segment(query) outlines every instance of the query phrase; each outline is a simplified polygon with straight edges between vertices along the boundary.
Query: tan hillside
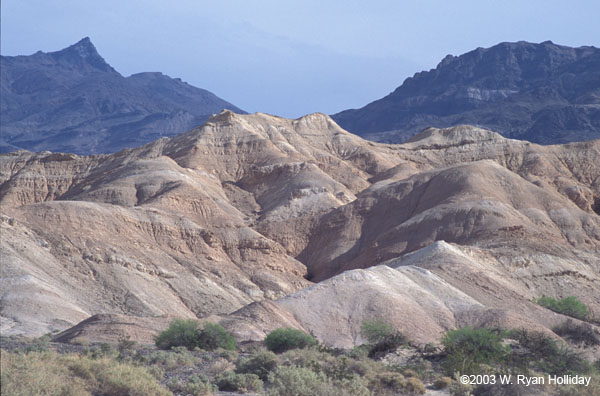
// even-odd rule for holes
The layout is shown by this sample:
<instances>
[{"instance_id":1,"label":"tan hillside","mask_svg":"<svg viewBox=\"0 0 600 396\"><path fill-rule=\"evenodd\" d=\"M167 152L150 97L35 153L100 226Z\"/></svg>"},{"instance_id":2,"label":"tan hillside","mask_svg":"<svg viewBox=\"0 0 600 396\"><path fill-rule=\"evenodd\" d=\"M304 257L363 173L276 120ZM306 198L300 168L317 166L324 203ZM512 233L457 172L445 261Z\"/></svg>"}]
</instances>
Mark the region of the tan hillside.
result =
<instances>
[{"instance_id":1,"label":"tan hillside","mask_svg":"<svg viewBox=\"0 0 600 396\"><path fill-rule=\"evenodd\" d=\"M402 146L370 143L341 129L325 114L312 114L293 121L265 114L237 115L225 110L190 132L114 154L84 157L70 154L17 152L0 156L0 200L2 216L1 322L3 334L36 334L65 329L95 314L109 314L84 323L64 339L86 332L101 340L111 321L129 323L121 332L145 340L172 316L220 320L241 339L259 339L275 327L297 327L312 332L329 345L350 346L360 341L361 320L384 316L418 342L436 341L444 330L468 324L494 324L509 327L549 328L562 318L530 302L532 297L576 295L600 313L600 141L546 147L503 138L492 132L465 125L443 130L429 128Z\"/></svg>"}]
</instances>

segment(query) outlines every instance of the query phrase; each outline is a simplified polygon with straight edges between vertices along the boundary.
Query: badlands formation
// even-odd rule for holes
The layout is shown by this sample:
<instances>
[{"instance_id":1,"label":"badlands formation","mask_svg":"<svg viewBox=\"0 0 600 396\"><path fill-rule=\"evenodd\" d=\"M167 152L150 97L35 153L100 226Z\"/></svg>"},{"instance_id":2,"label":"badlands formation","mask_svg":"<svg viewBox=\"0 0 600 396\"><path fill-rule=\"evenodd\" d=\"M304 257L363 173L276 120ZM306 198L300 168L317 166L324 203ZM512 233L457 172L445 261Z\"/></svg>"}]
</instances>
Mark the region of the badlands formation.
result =
<instances>
[{"instance_id":1,"label":"badlands formation","mask_svg":"<svg viewBox=\"0 0 600 396\"><path fill-rule=\"evenodd\" d=\"M62 340L83 337L93 340L117 339L125 334L145 343L174 316L219 321L241 340L258 340L275 327L295 327L311 332L325 344L346 348L363 342L359 329L364 319L387 319L416 343L438 342L445 331L470 324L547 330L567 318L532 303L532 298L576 296L600 314L600 140L547 147L504 138L493 132L468 126L425 130L401 146L371 143L345 131L326 115L312 114L293 121L265 114L239 115L225 110L190 132L109 155L80 156L72 154L16 152L0 156L1 256L1 334L39 335L75 327L57 336Z\"/></svg>"}]
</instances>

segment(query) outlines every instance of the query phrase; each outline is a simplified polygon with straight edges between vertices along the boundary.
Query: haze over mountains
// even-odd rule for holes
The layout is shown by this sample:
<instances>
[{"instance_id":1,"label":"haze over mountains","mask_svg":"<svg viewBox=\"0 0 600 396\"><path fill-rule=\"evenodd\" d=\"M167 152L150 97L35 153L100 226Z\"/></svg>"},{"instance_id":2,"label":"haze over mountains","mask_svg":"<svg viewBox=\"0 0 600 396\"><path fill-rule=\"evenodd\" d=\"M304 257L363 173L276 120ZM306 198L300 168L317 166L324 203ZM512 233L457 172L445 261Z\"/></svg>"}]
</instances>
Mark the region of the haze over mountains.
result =
<instances>
[{"instance_id":1,"label":"haze over mountains","mask_svg":"<svg viewBox=\"0 0 600 396\"><path fill-rule=\"evenodd\" d=\"M0 151L5 152L23 149L34 151L46 150L84 154L109 153L128 147L135 147L163 136L170 136L187 131L201 124L212 114L227 109L240 113L244 112L208 91L194 87L178 79L173 79L161 73L139 73L125 78L110 66L98 53L88 37L73 45L57 52L44 53L40 51L30 56L0 56L1 79L1 96Z\"/></svg>"},{"instance_id":2,"label":"haze over mountains","mask_svg":"<svg viewBox=\"0 0 600 396\"><path fill-rule=\"evenodd\" d=\"M548 41L539 44L524 42L502 43L489 48L479 48L459 56L447 55L434 70L417 73L385 97L368 104L362 108L343 111L331 117L345 129L371 140L396 143L402 142L429 126L442 128L462 124L475 125L493 130L507 137L543 144L552 144L587 140L600 138L600 49L590 46L575 48L558 45Z\"/></svg>"},{"instance_id":3,"label":"haze over mountains","mask_svg":"<svg viewBox=\"0 0 600 396\"><path fill-rule=\"evenodd\" d=\"M387 319L417 342L437 342L445 330L468 325L482 325L547 330L566 318L531 303L532 297L576 295L597 313L600 302L600 140L547 147L504 138L494 132L470 126L426 130L402 146L368 142L342 129L327 115L313 114L293 120L263 114L239 115L225 110L190 132L114 154L89 156L18 152L0 156L0 206L2 213L2 291L0 311L3 334L38 334L65 329L93 315L102 313L61 336L106 339L127 335L143 340L174 316L219 320L241 340L258 340L275 327L296 327L312 332L327 345L347 347L361 343L360 326L364 319Z\"/></svg>"}]
</instances>

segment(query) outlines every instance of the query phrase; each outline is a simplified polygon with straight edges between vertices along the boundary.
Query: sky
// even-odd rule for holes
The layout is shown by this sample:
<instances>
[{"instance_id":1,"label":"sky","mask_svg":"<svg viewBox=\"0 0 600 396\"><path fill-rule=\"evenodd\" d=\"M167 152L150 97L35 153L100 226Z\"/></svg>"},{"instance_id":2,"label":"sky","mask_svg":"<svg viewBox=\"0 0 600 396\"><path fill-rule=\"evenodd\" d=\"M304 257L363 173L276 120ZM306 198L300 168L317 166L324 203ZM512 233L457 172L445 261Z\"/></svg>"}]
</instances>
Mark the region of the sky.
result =
<instances>
[{"instance_id":1,"label":"sky","mask_svg":"<svg viewBox=\"0 0 600 396\"><path fill-rule=\"evenodd\" d=\"M205 89L249 112L258 111L293 118L317 111L331 114L350 108L358 108L389 93L414 73L434 68L446 54L459 55L479 47L487 47L506 41L552 42L570 46L592 45L600 48L600 0L563 1L545 0L415 0L411 1L395 0L221 0L211 1L189 0L93 0L1 0L0 51L2 55L28 55L40 50L47 52L62 49L88 36L106 61L124 76L147 71L159 71Z\"/></svg>"}]
</instances>

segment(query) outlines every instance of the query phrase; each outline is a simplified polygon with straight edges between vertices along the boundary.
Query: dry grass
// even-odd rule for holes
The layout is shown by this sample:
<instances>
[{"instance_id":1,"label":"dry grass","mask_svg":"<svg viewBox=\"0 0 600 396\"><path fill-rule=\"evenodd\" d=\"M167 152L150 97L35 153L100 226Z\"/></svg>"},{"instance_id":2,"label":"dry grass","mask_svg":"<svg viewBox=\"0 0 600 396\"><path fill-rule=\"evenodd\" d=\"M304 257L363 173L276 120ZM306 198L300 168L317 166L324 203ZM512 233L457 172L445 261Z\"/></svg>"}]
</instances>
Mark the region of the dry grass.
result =
<instances>
[{"instance_id":1,"label":"dry grass","mask_svg":"<svg viewBox=\"0 0 600 396\"><path fill-rule=\"evenodd\" d=\"M145 368L129 364L124 364L108 357L93 359L85 356L69 354L65 355L60 355L54 352L32 352L25 354L2 351L1 366L1 395L38 396L90 396L100 394L106 396L168 396L172 393L160 386L156 380Z\"/></svg>"}]
</instances>

